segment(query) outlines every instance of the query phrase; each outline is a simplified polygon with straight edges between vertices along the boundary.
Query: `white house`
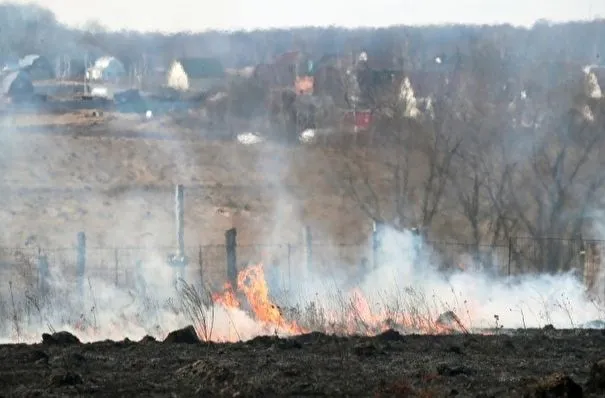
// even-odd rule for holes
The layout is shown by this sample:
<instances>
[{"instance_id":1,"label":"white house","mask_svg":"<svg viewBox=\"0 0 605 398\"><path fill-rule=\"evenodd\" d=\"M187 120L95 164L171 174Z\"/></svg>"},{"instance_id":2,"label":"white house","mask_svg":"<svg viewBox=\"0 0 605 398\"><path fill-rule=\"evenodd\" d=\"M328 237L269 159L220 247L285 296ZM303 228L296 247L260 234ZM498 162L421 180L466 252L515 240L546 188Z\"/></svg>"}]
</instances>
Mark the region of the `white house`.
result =
<instances>
[{"instance_id":1,"label":"white house","mask_svg":"<svg viewBox=\"0 0 605 398\"><path fill-rule=\"evenodd\" d=\"M167 85L174 89L184 91L196 91L201 92L208 91L220 85L225 80L225 69L219 60L214 58L182 58L174 61L169 69L167 76Z\"/></svg>"},{"instance_id":2,"label":"white house","mask_svg":"<svg viewBox=\"0 0 605 398\"><path fill-rule=\"evenodd\" d=\"M96 60L93 66L87 70L86 74L87 80L98 81L117 81L127 77L126 69L122 63L117 58L109 56L105 56Z\"/></svg>"}]
</instances>

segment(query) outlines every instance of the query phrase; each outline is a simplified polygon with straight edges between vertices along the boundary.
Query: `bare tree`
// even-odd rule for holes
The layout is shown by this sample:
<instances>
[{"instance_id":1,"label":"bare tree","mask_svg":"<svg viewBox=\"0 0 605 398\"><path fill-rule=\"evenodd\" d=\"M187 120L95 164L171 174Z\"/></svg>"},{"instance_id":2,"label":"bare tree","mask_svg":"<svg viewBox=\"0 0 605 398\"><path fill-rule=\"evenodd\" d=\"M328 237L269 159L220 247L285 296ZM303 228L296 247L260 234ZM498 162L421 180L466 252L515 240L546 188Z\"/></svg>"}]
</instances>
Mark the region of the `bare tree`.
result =
<instances>
[{"instance_id":1,"label":"bare tree","mask_svg":"<svg viewBox=\"0 0 605 398\"><path fill-rule=\"evenodd\" d=\"M450 130L450 120L445 113L436 112L434 118L417 110L413 92L409 93L409 86L404 81L400 87L399 93L385 94L377 105L375 113L375 121L376 145L371 148L350 148L343 151L335 178L348 196L352 198L371 219L387 222L398 228L417 226L430 227L441 209L453 171L452 163L462 144L462 137Z\"/></svg>"}]
</instances>

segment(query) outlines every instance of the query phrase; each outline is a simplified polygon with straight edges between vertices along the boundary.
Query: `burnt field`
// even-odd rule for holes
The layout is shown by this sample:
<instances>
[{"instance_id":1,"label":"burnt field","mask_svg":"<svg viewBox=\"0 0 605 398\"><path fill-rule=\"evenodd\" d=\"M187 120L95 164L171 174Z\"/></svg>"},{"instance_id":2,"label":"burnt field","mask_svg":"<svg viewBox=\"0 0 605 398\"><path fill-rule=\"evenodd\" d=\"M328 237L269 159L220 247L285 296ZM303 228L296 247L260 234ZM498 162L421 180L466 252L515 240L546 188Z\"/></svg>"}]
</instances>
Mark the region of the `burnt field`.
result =
<instances>
[{"instance_id":1,"label":"burnt field","mask_svg":"<svg viewBox=\"0 0 605 398\"><path fill-rule=\"evenodd\" d=\"M173 332L161 343L148 336L140 341L107 341L84 344L66 332L43 336L41 344L0 345L0 397L58 396L129 396L270 397L274 396L425 397L459 396L482 397L601 397L605 392L605 334L599 330L558 330L547 328L483 335L469 334L431 336L427 335L403 335L391 330L374 337L338 337L314 333L287 338L257 337L244 343L200 343L192 327Z\"/></svg>"}]
</instances>

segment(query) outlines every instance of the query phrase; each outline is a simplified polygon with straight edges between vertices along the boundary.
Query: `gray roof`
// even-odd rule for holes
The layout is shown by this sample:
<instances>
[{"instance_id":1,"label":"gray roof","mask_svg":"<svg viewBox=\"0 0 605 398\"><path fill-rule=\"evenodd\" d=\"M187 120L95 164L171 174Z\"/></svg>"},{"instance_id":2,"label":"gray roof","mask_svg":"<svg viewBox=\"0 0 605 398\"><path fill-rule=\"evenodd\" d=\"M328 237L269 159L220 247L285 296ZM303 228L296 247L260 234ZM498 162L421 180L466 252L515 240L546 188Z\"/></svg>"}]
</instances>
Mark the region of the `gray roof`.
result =
<instances>
[{"instance_id":1,"label":"gray roof","mask_svg":"<svg viewBox=\"0 0 605 398\"><path fill-rule=\"evenodd\" d=\"M19 64L20 68L25 68L33 65L35 61L39 58L40 58L40 55L34 54L29 54L31 55L27 55L19 60Z\"/></svg>"},{"instance_id":2,"label":"gray roof","mask_svg":"<svg viewBox=\"0 0 605 398\"><path fill-rule=\"evenodd\" d=\"M182 58L177 60L182 66L188 76L193 79L206 78L222 78L225 74L224 68L221 62L215 58Z\"/></svg>"}]
</instances>

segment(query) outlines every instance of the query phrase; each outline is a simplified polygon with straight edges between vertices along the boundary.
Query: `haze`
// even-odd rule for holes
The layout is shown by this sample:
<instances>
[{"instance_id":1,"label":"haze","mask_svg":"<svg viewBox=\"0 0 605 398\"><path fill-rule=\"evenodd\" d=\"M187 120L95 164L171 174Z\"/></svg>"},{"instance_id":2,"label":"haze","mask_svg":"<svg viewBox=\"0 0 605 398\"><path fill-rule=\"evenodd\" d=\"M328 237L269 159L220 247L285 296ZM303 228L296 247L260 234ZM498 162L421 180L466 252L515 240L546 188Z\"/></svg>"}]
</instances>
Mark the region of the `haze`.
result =
<instances>
[{"instance_id":1,"label":"haze","mask_svg":"<svg viewBox=\"0 0 605 398\"><path fill-rule=\"evenodd\" d=\"M72 26L84 26L87 22L95 21L111 30L159 31L163 32L248 29L276 27L339 25L344 27L383 26L398 24L415 25L449 23L463 23L482 24L505 23L528 26L541 19L557 22L591 19L605 15L605 2L593 0L461 0L456 1L438 0L409 1L405 0L374 0L370 2L357 0L308 0L296 6L289 2L281 0L226 0L207 2L200 2L189 0L154 1L132 0L106 0L102 2L83 3L78 0L35 0L33 2L52 10L60 21ZM31 3L33 1L17 0L17 3Z\"/></svg>"}]
</instances>

